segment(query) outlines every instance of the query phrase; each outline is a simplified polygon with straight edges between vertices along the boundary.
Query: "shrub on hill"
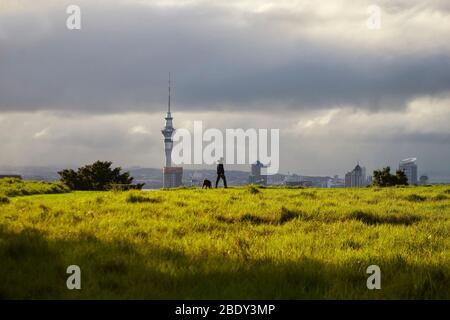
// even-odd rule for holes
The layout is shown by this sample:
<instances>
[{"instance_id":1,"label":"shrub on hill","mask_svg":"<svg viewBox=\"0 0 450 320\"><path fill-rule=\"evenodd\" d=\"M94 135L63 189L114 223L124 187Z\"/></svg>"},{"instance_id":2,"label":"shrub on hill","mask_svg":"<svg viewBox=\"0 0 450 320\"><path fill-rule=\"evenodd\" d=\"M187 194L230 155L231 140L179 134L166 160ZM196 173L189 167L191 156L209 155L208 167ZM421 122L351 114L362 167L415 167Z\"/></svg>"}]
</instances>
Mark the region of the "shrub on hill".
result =
<instances>
[{"instance_id":1,"label":"shrub on hill","mask_svg":"<svg viewBox=\"0 0 450 320\"><path fill-rule=\"evenodd\" d=\"M407 177L406 177L405 173L401 170L397 170L395 175L390 174L390 168L389 166L379 170L375 170L373 173L373 186L385 187L401 185L408 185Z\"/></svg>"}]
</instances>

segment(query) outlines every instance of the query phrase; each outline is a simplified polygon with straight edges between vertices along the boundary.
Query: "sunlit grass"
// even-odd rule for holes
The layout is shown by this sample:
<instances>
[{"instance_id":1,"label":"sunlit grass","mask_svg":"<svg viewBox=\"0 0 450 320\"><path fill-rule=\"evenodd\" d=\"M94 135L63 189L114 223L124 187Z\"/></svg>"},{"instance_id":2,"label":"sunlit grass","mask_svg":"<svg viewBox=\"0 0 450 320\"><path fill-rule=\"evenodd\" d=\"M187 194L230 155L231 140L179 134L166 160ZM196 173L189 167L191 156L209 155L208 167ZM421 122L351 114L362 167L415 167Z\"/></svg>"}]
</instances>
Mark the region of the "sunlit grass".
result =
<instances>
[{"instance_id":1,"label":"sunlit grass","mask_svg":"<svg viewBox=\"0 0 450 320\"><path fill-rule=\"evenodd\" d=\"M64 194L10 197L4 203L0 201L0 298L125 298L158 299L192 298L209 299L219 298L254 299L356 298L360 299L421 298L429 299L450 298L450 186L396 188L332 189L259 188L253 187L204 190L186 189L143 192L76 192ZM66 288L66 267L72 264L80 265L82 272L82 291L71 291ZM382 272L382 290L368 290L366 286L366 268L373 264L379 265Z\"/></svg>"},{"instance_id":2,"label":"sunlit grass","mask_svg":"<svg viewBox=\"0 0 450 320\"><path fill-rule=\"evenodd\" d=\"M62 183L56 183L33 181L24 181L20 179L14 178L0 178L0 196L20 196L38 194L54 194L65 193L70 192L70 189Z\"/></svg>"}]
</instances>

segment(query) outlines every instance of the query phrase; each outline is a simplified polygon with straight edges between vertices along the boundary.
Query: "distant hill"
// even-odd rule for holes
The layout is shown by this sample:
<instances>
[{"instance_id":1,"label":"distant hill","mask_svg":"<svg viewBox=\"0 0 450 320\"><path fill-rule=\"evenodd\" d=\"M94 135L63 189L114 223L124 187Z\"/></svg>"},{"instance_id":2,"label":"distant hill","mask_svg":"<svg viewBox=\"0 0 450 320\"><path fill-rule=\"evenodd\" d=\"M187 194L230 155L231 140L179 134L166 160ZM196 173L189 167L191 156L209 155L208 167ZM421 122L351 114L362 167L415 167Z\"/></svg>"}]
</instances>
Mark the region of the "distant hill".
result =
<instances>
[{"instance_id":1,"label":"distant hill","mask_svg":"<svg viewBox=\"0 0 450 320\"><path fill-rule=\"evenodd\" d=\"M64 168L50 167L24 166L4 166L0 168L0 175L19 175L25 180L34 180L51 182L54 181L58 181L61 177L56 173Z\"/></svg>"}]
</instances>

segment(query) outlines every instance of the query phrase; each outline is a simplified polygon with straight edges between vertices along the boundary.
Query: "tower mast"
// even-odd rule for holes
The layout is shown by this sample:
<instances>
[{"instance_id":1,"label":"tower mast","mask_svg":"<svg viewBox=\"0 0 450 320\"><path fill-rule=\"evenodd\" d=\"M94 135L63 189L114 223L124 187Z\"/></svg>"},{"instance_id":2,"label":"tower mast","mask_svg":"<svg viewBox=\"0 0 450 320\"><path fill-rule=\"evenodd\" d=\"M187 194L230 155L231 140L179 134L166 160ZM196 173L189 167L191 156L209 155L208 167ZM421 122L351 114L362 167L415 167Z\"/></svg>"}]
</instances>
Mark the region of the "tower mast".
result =
<instances>
[{"instance_id":1,"label":"tower mast","mask_svg":"<svg viewBox=\"0 0 450 320\"><path fill-rule=\"evenodd\" d=\"M171 109L170 111L171 105L171 73L169 72L168 89L168 112L170 115Z\"/></svg>"}]
</instances>

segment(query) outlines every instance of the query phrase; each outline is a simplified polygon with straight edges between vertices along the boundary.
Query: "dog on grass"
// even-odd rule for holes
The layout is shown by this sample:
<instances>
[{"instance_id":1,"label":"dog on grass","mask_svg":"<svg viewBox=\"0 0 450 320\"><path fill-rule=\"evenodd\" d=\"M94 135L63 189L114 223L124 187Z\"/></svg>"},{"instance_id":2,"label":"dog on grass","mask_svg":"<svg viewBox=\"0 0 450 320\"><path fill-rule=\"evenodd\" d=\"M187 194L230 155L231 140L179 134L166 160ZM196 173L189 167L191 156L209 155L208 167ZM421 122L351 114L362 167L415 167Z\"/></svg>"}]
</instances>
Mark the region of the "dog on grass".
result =
<instances>
[{"instance_id":1,"label":"dog on grass","mask_svg":"<svg viewBox=\"0 0 450 320\"><path fill-rule=\"evenodd\" d=\"M202 189L204 188L209 189L213 188L212 187L212 182L210 180L206 179L204 179Z\"/></svg>"}]
</instances>

